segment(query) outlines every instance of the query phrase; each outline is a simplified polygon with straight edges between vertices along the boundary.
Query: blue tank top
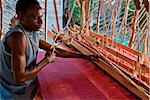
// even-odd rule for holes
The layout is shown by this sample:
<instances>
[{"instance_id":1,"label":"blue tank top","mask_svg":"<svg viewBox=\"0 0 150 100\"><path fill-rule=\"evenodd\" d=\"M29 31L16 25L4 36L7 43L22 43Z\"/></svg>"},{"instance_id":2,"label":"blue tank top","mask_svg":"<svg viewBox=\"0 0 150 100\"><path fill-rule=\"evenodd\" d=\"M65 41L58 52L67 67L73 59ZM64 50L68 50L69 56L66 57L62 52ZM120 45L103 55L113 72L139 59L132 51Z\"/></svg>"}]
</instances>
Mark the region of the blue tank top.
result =
<instances>
[{"instance_id":1,"label":"blue tank top","mask_svg":"<svg viewBox=\"0 0 150 100\"><path fill-rule=\"evenodd\" d=\"M31 84L32 81L33 83L34 78L23 83L18 85L14 79L12 70L11 61L11 54L5 50L7 49L5 48L9 48L5 45L4 46L6 40L10 35L10 34L14 32L19 32L17 31L24 33L27 45L26 54L26 66L25 66L26 68L31 64L36 61L37 54L39 46L39 32L37 31L33 32L31 36L30 34L32 33L27 32L20 24L18 25L10 30L10 31L6 33L3 39L0 43L0 78L1 76L0 82L2 85L12 92L15 92L13 93L20 91L24 89ZM17 43L16 44L17 46Z\"/></svg>"}]
</instances>

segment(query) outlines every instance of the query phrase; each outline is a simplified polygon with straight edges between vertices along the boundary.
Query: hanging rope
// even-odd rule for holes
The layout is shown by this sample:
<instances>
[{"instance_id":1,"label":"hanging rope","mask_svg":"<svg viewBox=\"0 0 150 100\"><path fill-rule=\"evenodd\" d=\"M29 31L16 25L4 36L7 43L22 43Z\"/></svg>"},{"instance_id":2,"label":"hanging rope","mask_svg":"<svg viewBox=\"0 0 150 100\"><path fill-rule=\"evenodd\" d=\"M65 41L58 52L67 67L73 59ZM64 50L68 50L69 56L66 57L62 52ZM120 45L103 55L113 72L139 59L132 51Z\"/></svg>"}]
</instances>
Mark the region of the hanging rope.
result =
<instances>
[{"instance_id":1,"label":"hanging rope","mask_svg":"<svg viewBox=\"0 0 150 100\"><path fill-rule=\"evenodd\" d=\"M56 57L55 50L57 49L55 48L57 45L57 41L56 43L57 38L61 35L60 34L59 32L55 37L54 39L54 43L50 46L49 50L52 51L51 55L49 56L47 56L47 58L49 62L49 63L53 61Z\"/></svg>"}]
</instances>

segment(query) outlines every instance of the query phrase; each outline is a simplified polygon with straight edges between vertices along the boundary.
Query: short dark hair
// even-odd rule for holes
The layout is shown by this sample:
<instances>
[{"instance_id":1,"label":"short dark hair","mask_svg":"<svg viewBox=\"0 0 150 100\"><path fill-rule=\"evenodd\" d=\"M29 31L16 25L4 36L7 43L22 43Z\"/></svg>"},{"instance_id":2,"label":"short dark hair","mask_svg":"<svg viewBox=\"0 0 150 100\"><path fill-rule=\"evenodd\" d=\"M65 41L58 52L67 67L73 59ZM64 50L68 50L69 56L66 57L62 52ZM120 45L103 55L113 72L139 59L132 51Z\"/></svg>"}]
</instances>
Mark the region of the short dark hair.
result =
<instances>
[{"instance_id":1,"label":"short dark hair","mask_svg":"<svg viewBox=\"0 0 150 100\"><path fill-rule=\"evenodd\" d=\"M32 5L40 5L38 1L39 0L18 0L16 6L16 14L18 14L20 12L26 12L27 8L31 6Z\"/></svg>"}]
</instances>

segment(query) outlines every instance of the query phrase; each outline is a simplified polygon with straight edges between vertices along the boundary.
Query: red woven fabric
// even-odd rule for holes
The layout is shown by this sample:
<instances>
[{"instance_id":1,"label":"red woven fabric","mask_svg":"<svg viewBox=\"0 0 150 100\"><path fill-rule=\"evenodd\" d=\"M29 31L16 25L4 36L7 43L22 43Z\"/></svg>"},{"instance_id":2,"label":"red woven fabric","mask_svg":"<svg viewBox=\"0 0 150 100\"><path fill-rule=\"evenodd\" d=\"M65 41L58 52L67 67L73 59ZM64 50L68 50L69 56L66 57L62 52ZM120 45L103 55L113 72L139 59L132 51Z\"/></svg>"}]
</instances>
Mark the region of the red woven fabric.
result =
<instances>
[{"instance_id":1,"label":"red woven fabric","mask_svg":"<svg viewBox=\"0 0 150 100\"><path fill-rule=\"evenodd\" d=\"M95 65L88 61L83 59L73 58L56 58L55 62L49 64L39 72L38 77L40 86L40 90L44 100L107 100L111 99L112 100L116 100L120 99L127 100L131 99L133 100L138 98L119 84L113 79L103 71L95 66ZM38 56L38 60L40 60L43 56L44 55L41 51Z\"/></svg>"}]
</instances>

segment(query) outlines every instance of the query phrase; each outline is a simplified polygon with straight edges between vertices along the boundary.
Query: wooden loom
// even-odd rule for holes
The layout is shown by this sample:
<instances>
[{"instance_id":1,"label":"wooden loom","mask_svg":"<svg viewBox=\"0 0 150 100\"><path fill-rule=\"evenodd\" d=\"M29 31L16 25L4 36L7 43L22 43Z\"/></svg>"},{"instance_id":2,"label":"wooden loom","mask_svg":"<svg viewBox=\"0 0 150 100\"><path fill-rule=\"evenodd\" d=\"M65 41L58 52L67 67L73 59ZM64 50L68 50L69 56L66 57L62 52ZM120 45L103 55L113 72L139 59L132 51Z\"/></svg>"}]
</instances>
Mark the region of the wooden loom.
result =
<instances>
[{"instance_id":1,"label":"wooden loom","mask_svg":"<svg viewBox=\"0 0 150 100\"><path fill-rule=\"evenodd\" d=\"M148 34L150 30L149 23L150 20L148 16L150 16L149 11L149 4L148 0L144 0L141 2L138 0L126 0L128 1L122 0L106 0L91 0L74 0L72 10L68 9L70 12L68 20L66 27L67 31L65 33L60 31L58 21L58 17L56 8L56 4L55 0L54 0L54 4L56 17L57 29L55 32L48 32L48 36L52 38L58 33L64 33L61 36L64 41L71 40L69 43L81 52L88 55L91 54L96 54L100 56L97 62L93 62L96 64L108 73L126 87L142 99L149 99L150 95L149 91L150 87L149 81L150 77L150 60L148 43L150 42ZM75 23L72 25L70 25L72 18L73 20L73 15L75 7L78 7L80 10L80 26ZM127 46L122 44L125 43L125 39L123 39L121 44L113 40L116 38L128 36L129 33L129 38ZM2 20L3 14L1 9L1 18L0 39L2 35L2 28L9 28L7 27L2 27ZM130 7L131 3L137 7L135 9L131 9ZM2 8L1 4L2 6L4 0L0 0L0 8ZM47 0L45 0L45 14L46 10ZM118 10L122 8L126 10L122 12ZM143 45L142 51L138 51L142 45ZM46 21L44 30L46 31ZM71 0L67 0L68 4ZM96 11L96 15L92 14ZM5 24L10 25L6 21ZM128 16L133 13L133 16ZM119 34L122 32L124 34ZM46 14L45 17L46 20ZM6 10L8 9L3 9Z\"/></svg>"},{"instance_id":2,"label":"wooden loom","mask_svg":"<svg viewBox=\"0 0 150 100\"><path fill-rule=\"evenodd\" d=\"M150 97L149 91L150 87L149 83L150 75L149 70L150 72L150 56L148 55L144 55L144 53L149 53L148 44L148 34L149 30L148 21L148 15L146 16L145 25L141 26L142 22L140 23L141 20L145 20L140 17L145 16L142 14L149 14L147 7L147 2L146 4L144 3L149 1L137 2L139 3L135 2L136 8L133 12L134 12L131 22L127 22L129 13L126 9L129 8L129 4L134 2L131 0L125 1L121 0L120 2L115 2L111 5L112 1L108 1L107 4L105 1L101 0L97 0L98 2L96 3L97 7L97 10L96 6L92 8L93 12L96 9L98 14L97 13L96 24L96 32L95 32L89 28L89 23L92 15L89 14L89 4L93 1L91 0L74 0L74 4L72 8L72 11L70 11L70 16L69 18L66 26L67 32L62 34L61 36L64 41L71 40L70 44L81 52L88 55L91 54L96 54L100 57L98 61L93 63L95 63L96 64L108 73L126 87L142 99L144 99L148 100ZM118 30L119 32L123 31L125 33L121 35L126 36L128 29L126 28L130 28L130 36L129 42L127 46L125 46L122 44L118 43L114 41L114 34L117 29L116 25L117 21L123 26ZM108 24L112 25L111 26L111 27L112 28L108 29L105 18L107 16L104 16L104 26L100 27L101 23L100 22L100 14L102 13L106 13L104 10L100 11L100 8L103 7L103 9L107 9L103 6L108 6L110 3L112 10L113 14L110 19L110 20L114 20ZM80 26L74 24L73 27L70 23L75 6L80 8ZM123 2L127 3L126 4L124 13L124 16L118 20L119 15L117 13L117 8L121 7ZM59 33L60 35L61 31L53 30L53 32L49 32L48 35L49 37L54 39L54 37ZM139 48L142 43L144 44L142 52L139 51ZM103 34L98 30L103 30L107 31L107 34ZM57 11L58 10L55 10L56 18L58 24ZM138 40L135 38L139 38L139 37L143 39L142 40ZM119 7L115 7L117 6L117 3ZM57 24L58 28L59 30L59 24L58 26ZM139 42L143 41L141 44ZM140 34L140 36L138 35L136 34ZM142 7L139 6L142 5ZM107 36L110 35L112 36ZM115 36L118 37L120 36Z\"/></svg>"}]
</instances>

